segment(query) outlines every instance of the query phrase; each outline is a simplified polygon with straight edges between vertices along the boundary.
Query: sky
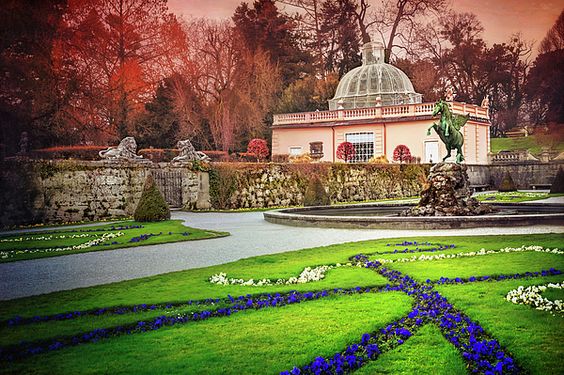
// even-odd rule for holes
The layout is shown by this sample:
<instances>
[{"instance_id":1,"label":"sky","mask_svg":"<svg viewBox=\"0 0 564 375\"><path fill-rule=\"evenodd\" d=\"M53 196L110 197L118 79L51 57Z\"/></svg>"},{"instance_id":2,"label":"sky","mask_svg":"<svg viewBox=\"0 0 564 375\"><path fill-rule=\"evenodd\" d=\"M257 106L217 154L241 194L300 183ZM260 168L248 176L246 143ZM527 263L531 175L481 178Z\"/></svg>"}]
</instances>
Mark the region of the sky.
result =
<instances>
[{"instance_id":1,"label":"sky","mask_svg":"<svg viewBox=\"0 0 564 375\"><path fill-rule=\"evenodd\" d=\"M451 0L452 7L459 12L471 12L476 14L484 27L484 38L489 44L506 42L513 33L521 32L526 40L535 41L535 49L553 24L564 7L564 0L547 0L543 1L535 0ZM236 8L243 0L169 0L169 9L176 14L191 17L205 17L215 19L230 19ZM244 1L252 4L253 0L246 0Z\"/></svg>"}]
</instances>

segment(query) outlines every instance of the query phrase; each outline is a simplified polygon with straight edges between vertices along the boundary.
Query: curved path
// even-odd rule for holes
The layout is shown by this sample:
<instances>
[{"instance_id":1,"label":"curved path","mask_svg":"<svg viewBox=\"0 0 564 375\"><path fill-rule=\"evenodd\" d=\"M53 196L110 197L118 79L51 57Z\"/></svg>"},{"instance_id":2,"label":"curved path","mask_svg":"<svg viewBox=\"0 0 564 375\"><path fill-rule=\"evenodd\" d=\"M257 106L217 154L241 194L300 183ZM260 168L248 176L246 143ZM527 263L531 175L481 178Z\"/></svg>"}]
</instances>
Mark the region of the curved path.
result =
<instances>
[{"instance_id":1,"label":"curved path","mask_svg":"<svg viewBox=\"0 0 564 375\"><path fill-rule=\"evenodd\" d=\"M172 219L183 219L186 226L231 232L231 236L215 239L175 243L86 253L0 264L0 300L5 300L63 290L85 287L138 278L170 272L221 264L252 256L277 253L306 248L346 242L381 238L402 237L407 239L418 236L441 235L476 235L501 234L546 233L551 232L564 233L564 226L544 226L442 230L382 230L360 229L302 228L274 224L264 221L262 212L224 213L194 213L177 211L172 213Z\"/></svg>"}]
</instances>

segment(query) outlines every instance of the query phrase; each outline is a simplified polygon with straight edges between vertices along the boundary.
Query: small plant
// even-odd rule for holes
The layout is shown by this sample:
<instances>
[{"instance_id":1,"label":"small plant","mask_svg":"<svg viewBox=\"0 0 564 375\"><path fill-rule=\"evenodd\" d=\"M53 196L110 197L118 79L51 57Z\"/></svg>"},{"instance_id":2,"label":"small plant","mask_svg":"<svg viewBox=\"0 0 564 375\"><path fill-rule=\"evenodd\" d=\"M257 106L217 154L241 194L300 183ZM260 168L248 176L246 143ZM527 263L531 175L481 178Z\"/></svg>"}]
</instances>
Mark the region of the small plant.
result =
<instances>
[{"instance_id":1,"label":"small plant","mask_svg":"<svg viewBox=\"0 0 564 375\"><path fill-rule=\"evenodd\" d=\"M269 151L266 140L257 138L251 140L248 145L247 152L251 154L256 158L258 162L267 158L269 154Z\"/></svg>"},{"instance_id":2,"label":"small plant","mask_svg":"<svg viewBox=\"0 0 564 375\"><path fill-rule=\"evenodd\" d=\"M564 193L564 170L560 167L553 181L551 186L550 193Z\"/></svg>"},{"instance_id":3,"label":"small plant","mask_svg":"<svg viewBox=\"0 0 564 375\"><path fill-rule=\"evenodd\" d=\"M142 195L134 213L134 219L139 222L147 222L167 220L170 219L170 209L156 185L152 176L149 173L145 183Z\"/></svg>"},{"instance_id":4,"label":"small plant","mask_svg":"<svg viewBox=\"0 0 564 375\"><path fill-rule=\"evenodd\" d=\"M309 153L302 153L304 154L297 155L293 155L289 157L289 162L292 163L310 163L314 161L312 157L311 157Z\"/></svg>"},{"instance_id":5,"label":"small plant","mask_svg":"<svg viewBox=\"0 0 564 375\"><path fill-rule=\"evenodd\" d=\"M517 189L513 180L510 174L506 173L504 177L499 186L498 191L501 192L508 192L517 191Z\"/></svg>"},{"instance_id":6,"label":"small plant","mask_svg":"<svg viewBox=\"0 0 564 375\"><path fill-rule=\"evenodd\" d=\"M354 159L356 152L356 151L353 144L349 142L342 142L338 147L336 153L337 158L343 160L348 163Z\"/></svg>"},{"instance_id":7,"label":"small plant","mask_svg":"<svg viewBox=\"0 0 564 375\"><path fill-rule=\"evenodd\" d=\"M304 206L317 206L330 205L330 198L325 189L321 181L318 177L313 177L309 182L308 186L307 186L304 198Z\"/></svg>"},{"instance_id":8,"label":"small plant","mask_svg":"<svg viewBox=\"0 0 564 375\"><path fill-rule=\"evenodd\" d=\"M378 155L380 156L375 156L369 159L368 162L368 163L379 164L388 164L389 162L386 156L384 155Z\"/></svg>"},{"instance_id":9,"label":"small plant","mask_svg":"<svg viewBox=\"0 0 564 375\"><path fill-rule=\"evenodd\" d=\"M398 161L401 163L406 162L410 162L412 159L411 153L408 147L404 145L398 145L394 150L393 155L393 159L394 161Z\"/></svg>"}]
</instances>

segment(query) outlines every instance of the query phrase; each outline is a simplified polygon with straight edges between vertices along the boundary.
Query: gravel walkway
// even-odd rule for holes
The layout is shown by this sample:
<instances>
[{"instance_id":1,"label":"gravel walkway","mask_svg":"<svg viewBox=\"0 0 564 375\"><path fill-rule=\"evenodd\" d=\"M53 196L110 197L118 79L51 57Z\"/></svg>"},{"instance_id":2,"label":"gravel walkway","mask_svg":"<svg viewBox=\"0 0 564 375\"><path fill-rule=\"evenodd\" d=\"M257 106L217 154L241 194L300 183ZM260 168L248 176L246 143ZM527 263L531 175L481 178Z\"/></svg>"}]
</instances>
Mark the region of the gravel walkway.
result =
<instances>
[{"instance_id":1,"label":"gravel walkway","mask_svg":"<svg viewBox=\"0 0 564 375\"><path fill-rule=\"evenodd\" d=\"M86 253L0 264L0 301L21 297L133 279L170 272L221 264L253 256L278 253L305 248L361 240L396 237L411 238L415 236L442 235L472 235L564 232L564 226L540 226L429 231L349 229L307 228L291 227L269 223L263 220L262 212L228 213L202 213L172 212L172 219L183 219L185 224L193 227L231 232L231 236L222 238Z\"/></svg>"}]
</instances>

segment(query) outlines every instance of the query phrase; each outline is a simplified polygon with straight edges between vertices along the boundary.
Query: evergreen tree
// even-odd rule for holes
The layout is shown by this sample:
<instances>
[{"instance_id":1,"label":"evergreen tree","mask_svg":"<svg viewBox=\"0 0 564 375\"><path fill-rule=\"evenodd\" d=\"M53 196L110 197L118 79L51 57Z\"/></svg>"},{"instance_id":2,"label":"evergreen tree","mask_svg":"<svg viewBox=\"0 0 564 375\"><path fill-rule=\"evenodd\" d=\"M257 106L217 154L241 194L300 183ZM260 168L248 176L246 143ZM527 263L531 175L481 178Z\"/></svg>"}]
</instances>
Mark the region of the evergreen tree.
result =
<instances>
[{"instance_id":1,"label":"evergreen tree","mask_svg":"<svg viewBox=\"0 0 564 375\"><path fill-rule=\"evenodd\" d=\"M297 30L297 26L293 19L279 12L273 0L256 0L251 9L246 3L242 3L236 10L232 18L235 24L235 30L242 43L251 52L264 51L268 53L273 63L280 66L283 83L287 85L307 73L312 71L312 58L310 54L302 49L300 45L301 39Z\"/></svg>"},{"instance_id":2,"label":"evergreen tree","mask_svg":"<svg viewBox=\"0 0 564 375\"><path fill-rule=\"evenodd\" d=\"M134 213L134 220L141 222L161 221L170 219L170 209L155 183L153 177L149 174L146 180L142 194L142 195Z\"/></svg>"},{"instance_id":3,"label":"evergreen tree","mask_svg":"<svg viewBox=\"0 0 564 375\"><path fill-rule=\"evenodd\" d=\"M135 124L135 128L133 132L136 138L140 148L150 147L163 148L171 148L176 142L179 126L179 121L175 111L170 83L170 79L166 79L158 86L153 100L145 104L145 112L138 119Z\"/></svg>"}]
</instances>

